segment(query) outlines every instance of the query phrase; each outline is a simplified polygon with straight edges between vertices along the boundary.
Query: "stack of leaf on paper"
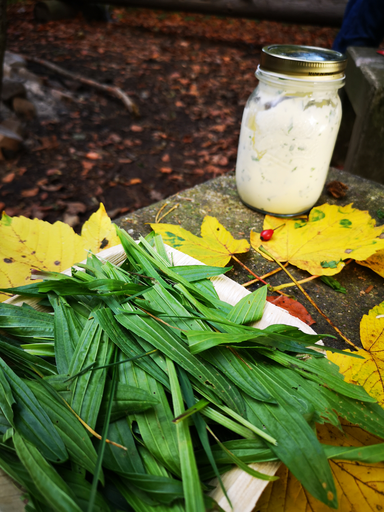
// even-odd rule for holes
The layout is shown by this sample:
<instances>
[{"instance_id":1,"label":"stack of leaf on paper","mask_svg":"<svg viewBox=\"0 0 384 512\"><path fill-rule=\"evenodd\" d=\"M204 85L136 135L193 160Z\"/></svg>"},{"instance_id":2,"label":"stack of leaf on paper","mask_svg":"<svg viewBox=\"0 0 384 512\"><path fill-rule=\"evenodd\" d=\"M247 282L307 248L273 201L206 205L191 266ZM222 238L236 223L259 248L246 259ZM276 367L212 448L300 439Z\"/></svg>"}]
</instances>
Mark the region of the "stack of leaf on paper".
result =
<instances>
[{"instance_id":1,"label":"stack of leaf on paper","mask_svg":"<svg viewBox=\"0 0 384 512\"><path fill-rule=\"evenodd\" d=\"M111 511L118 510L199 512L218 508L210 497L211 481L235 465L258 479L276 480L247 466L253 462L282 461L308 497L326 509L338 507L337 486L328 460L356 461L371 464L383 459L384 411L362 386L345 382L334 363L327 359L314 343L325 336L306 334L294 327L275 325L259 330L250 325L262 318L267 290L263 286L233 306L220 300L209 278L224 273L228 268L196 265L174 266L165 249L161 237L152 233L137 244L126 232L116 230L127 257L120 267L91 255L68 276L43 270L34 270L39 282L14 287L6 291L39 301L39 312L25 303L21 306L0 304L0 467L27 490L29 511ZM374 436L366 443L335 448L330 431L349 431L348 419ZM362 361L351 352L348 359ZM315 425L321 425L317 436Z\"/></svg>"}]
</instances>

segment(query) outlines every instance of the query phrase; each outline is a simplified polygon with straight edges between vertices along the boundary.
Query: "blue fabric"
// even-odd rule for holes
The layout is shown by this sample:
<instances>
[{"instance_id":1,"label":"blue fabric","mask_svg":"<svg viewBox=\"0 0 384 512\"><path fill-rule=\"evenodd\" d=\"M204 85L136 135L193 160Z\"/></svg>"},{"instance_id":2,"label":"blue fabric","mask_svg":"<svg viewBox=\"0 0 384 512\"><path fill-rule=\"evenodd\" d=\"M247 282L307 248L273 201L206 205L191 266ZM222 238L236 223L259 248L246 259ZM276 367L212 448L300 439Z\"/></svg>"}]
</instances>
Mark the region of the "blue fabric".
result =
<instances>
[{"instance_id":1,"label":"blue fabric","mask_svg":"<svg viewBox=\"0 0 384 512\"><path fill-rule=\"evenodd\" d=\"M332 48L342 53L346 52L347 47L352 46L378 47L381 42L384 38L384 0L349 0L345 11L341 29L334 42Z\"/></svg>"}]
</instances>

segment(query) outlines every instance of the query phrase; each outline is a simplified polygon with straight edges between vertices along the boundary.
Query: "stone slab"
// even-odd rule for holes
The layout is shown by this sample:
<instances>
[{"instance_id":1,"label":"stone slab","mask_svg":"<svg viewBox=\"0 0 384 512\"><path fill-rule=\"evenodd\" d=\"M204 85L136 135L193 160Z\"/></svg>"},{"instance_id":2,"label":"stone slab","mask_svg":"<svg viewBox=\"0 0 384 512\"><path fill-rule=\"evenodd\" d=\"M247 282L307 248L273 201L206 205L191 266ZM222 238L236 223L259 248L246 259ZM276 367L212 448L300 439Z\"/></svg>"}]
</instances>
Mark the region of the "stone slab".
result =
<instances>
[{"instance_id":1,"label":"stone slab","mask_svg":"<svg viewBox=\"0 0 384 512\"><path fill-rule=\"evenodd\" d=\"M345 163L345 170L363 177L374 180L384 184L384 56L378 54L374 48L351 47L347 50L348 62L346 72L346 82L345 91L355 114L355 118ZM350 108L348 103L344 102L343 106L344 110Z\"/></svg>"},{"instance_id":2,"label":"stone slab","mask_svg":"<svg viewBox=\"0 0 384 512\"><path fill-rule=\"evenodd\" d=\"M120 218L116 223L126 230L135 238L150 232L149 223L153 223L157 213L164 203L168 203L168 208L164 209L163 213L176 204L180 205L161 222L180 225L194 234L199 236L201 223L206 215L215 216L235 238L249 238L251 229L261 232L264 216L247 208L240 202L236 189L234 174L230 173L181 192L162 201ZM327 314L346 336L356 344L360 344L359 326L362 316L368 313L370 309L384 301L384 291L383 280L380 276L369 269L353 262L344 268L342 272L335 277L347 290L347 294L337 293L318 279L306 284L305 289L323 311ZM324 190L317 204L329 203L342 206L353 203L356 208L368 211L380 226L384 221L379 219L378 210L384 208L384 186L340 170L331 169L327 181L338 180L350 187L344 199L335 199ZM336 334L329 325L294 286L285 291L301 302L308 310L317 323L312 326L318 333ZM276 268L276 264L268 262L252 249L249 253L240 256L241 260L258 275L262 275ZM227 275L241 284L250 280L248 273L239 265L235 263L232 271ZM267 280L274 286L290 281L282 271ZM335 340L326 340L329 345L345 348L344 342L339 338ZM309 277L306 272L290 267L296 278ZM364 293L370 286L374 288L368 293ZM253 290L258 286L253 284L249 289Z\"/></svg>"}]
</instances>

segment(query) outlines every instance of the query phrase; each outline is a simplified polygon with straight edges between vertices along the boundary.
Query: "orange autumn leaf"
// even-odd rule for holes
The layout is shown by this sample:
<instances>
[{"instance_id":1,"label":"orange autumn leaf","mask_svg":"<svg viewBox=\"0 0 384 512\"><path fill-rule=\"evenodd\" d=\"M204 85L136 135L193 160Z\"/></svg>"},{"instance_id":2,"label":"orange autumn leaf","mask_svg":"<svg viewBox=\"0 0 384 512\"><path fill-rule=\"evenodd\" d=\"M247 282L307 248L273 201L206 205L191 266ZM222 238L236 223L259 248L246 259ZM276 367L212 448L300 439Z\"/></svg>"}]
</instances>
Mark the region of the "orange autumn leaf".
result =
<instances>
[{"instance_id":1,"label":"orange autumn leaf","mask_svg":"<svg viewBox=\"0 0 384 512\"><path fill-rule=\"evenodd\" d=\"M0 248L0 288L9 288L24 285L30 283L31 269L39 269L60 272L68 268L75 263L84 260L87 256L88 251L97 252L120 243L112 223L107 214L103 205L101 204L98 211L91 215L90 219L86 221L82 229L81 235L76 234L70 226L60 221L51 224L42 220L19 217L9 217L4 213L0 221L0 237L2 241ZM0 294L0 301L8 299L10 295Z\"/></svg>"},{"instance_id":2,"label":"orange autumn leaf","mask_svg":"<svg viewBox=\"0 0 384 512\"><path fill-rule=\"evenodd\" d=\"M249 251L249 244L246 239L237 240L221 225L215 217L206 216L201 226L201 237L196 236L177 225L155 223L150 225L156 234L161 234L165 243L195 258L208 265L217 266L225 266L230 260L233 255Z\"/></svg>"}]
</instances>

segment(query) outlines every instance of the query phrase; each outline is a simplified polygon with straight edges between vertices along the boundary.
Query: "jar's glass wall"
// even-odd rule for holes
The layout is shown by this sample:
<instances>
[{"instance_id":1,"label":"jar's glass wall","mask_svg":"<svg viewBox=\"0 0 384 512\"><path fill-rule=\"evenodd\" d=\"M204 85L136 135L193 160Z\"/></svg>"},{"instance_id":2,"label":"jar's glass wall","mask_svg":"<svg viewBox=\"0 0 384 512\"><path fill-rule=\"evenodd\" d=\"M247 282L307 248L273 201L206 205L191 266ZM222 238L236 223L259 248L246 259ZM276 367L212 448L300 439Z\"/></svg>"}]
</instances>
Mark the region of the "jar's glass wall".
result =
<instances>
[{"instance_id":1,"label":"jar's glass wall","mask_svg":"<svg viewBox=\"0 0 384 512\"><path fill-rule=\"evenodd\" d=\"M243 202L252 208L278 215L293 215L307 211L313 206L321 194L326 178L341 119L341 103L337 92L342 83L338 82L319 83L290 80L280 80L275 77L268 78L259 73L260 83L248 100L244 111L241 128L236 169L236 180L239 194Z\"/></svg>"}]
</instances>

